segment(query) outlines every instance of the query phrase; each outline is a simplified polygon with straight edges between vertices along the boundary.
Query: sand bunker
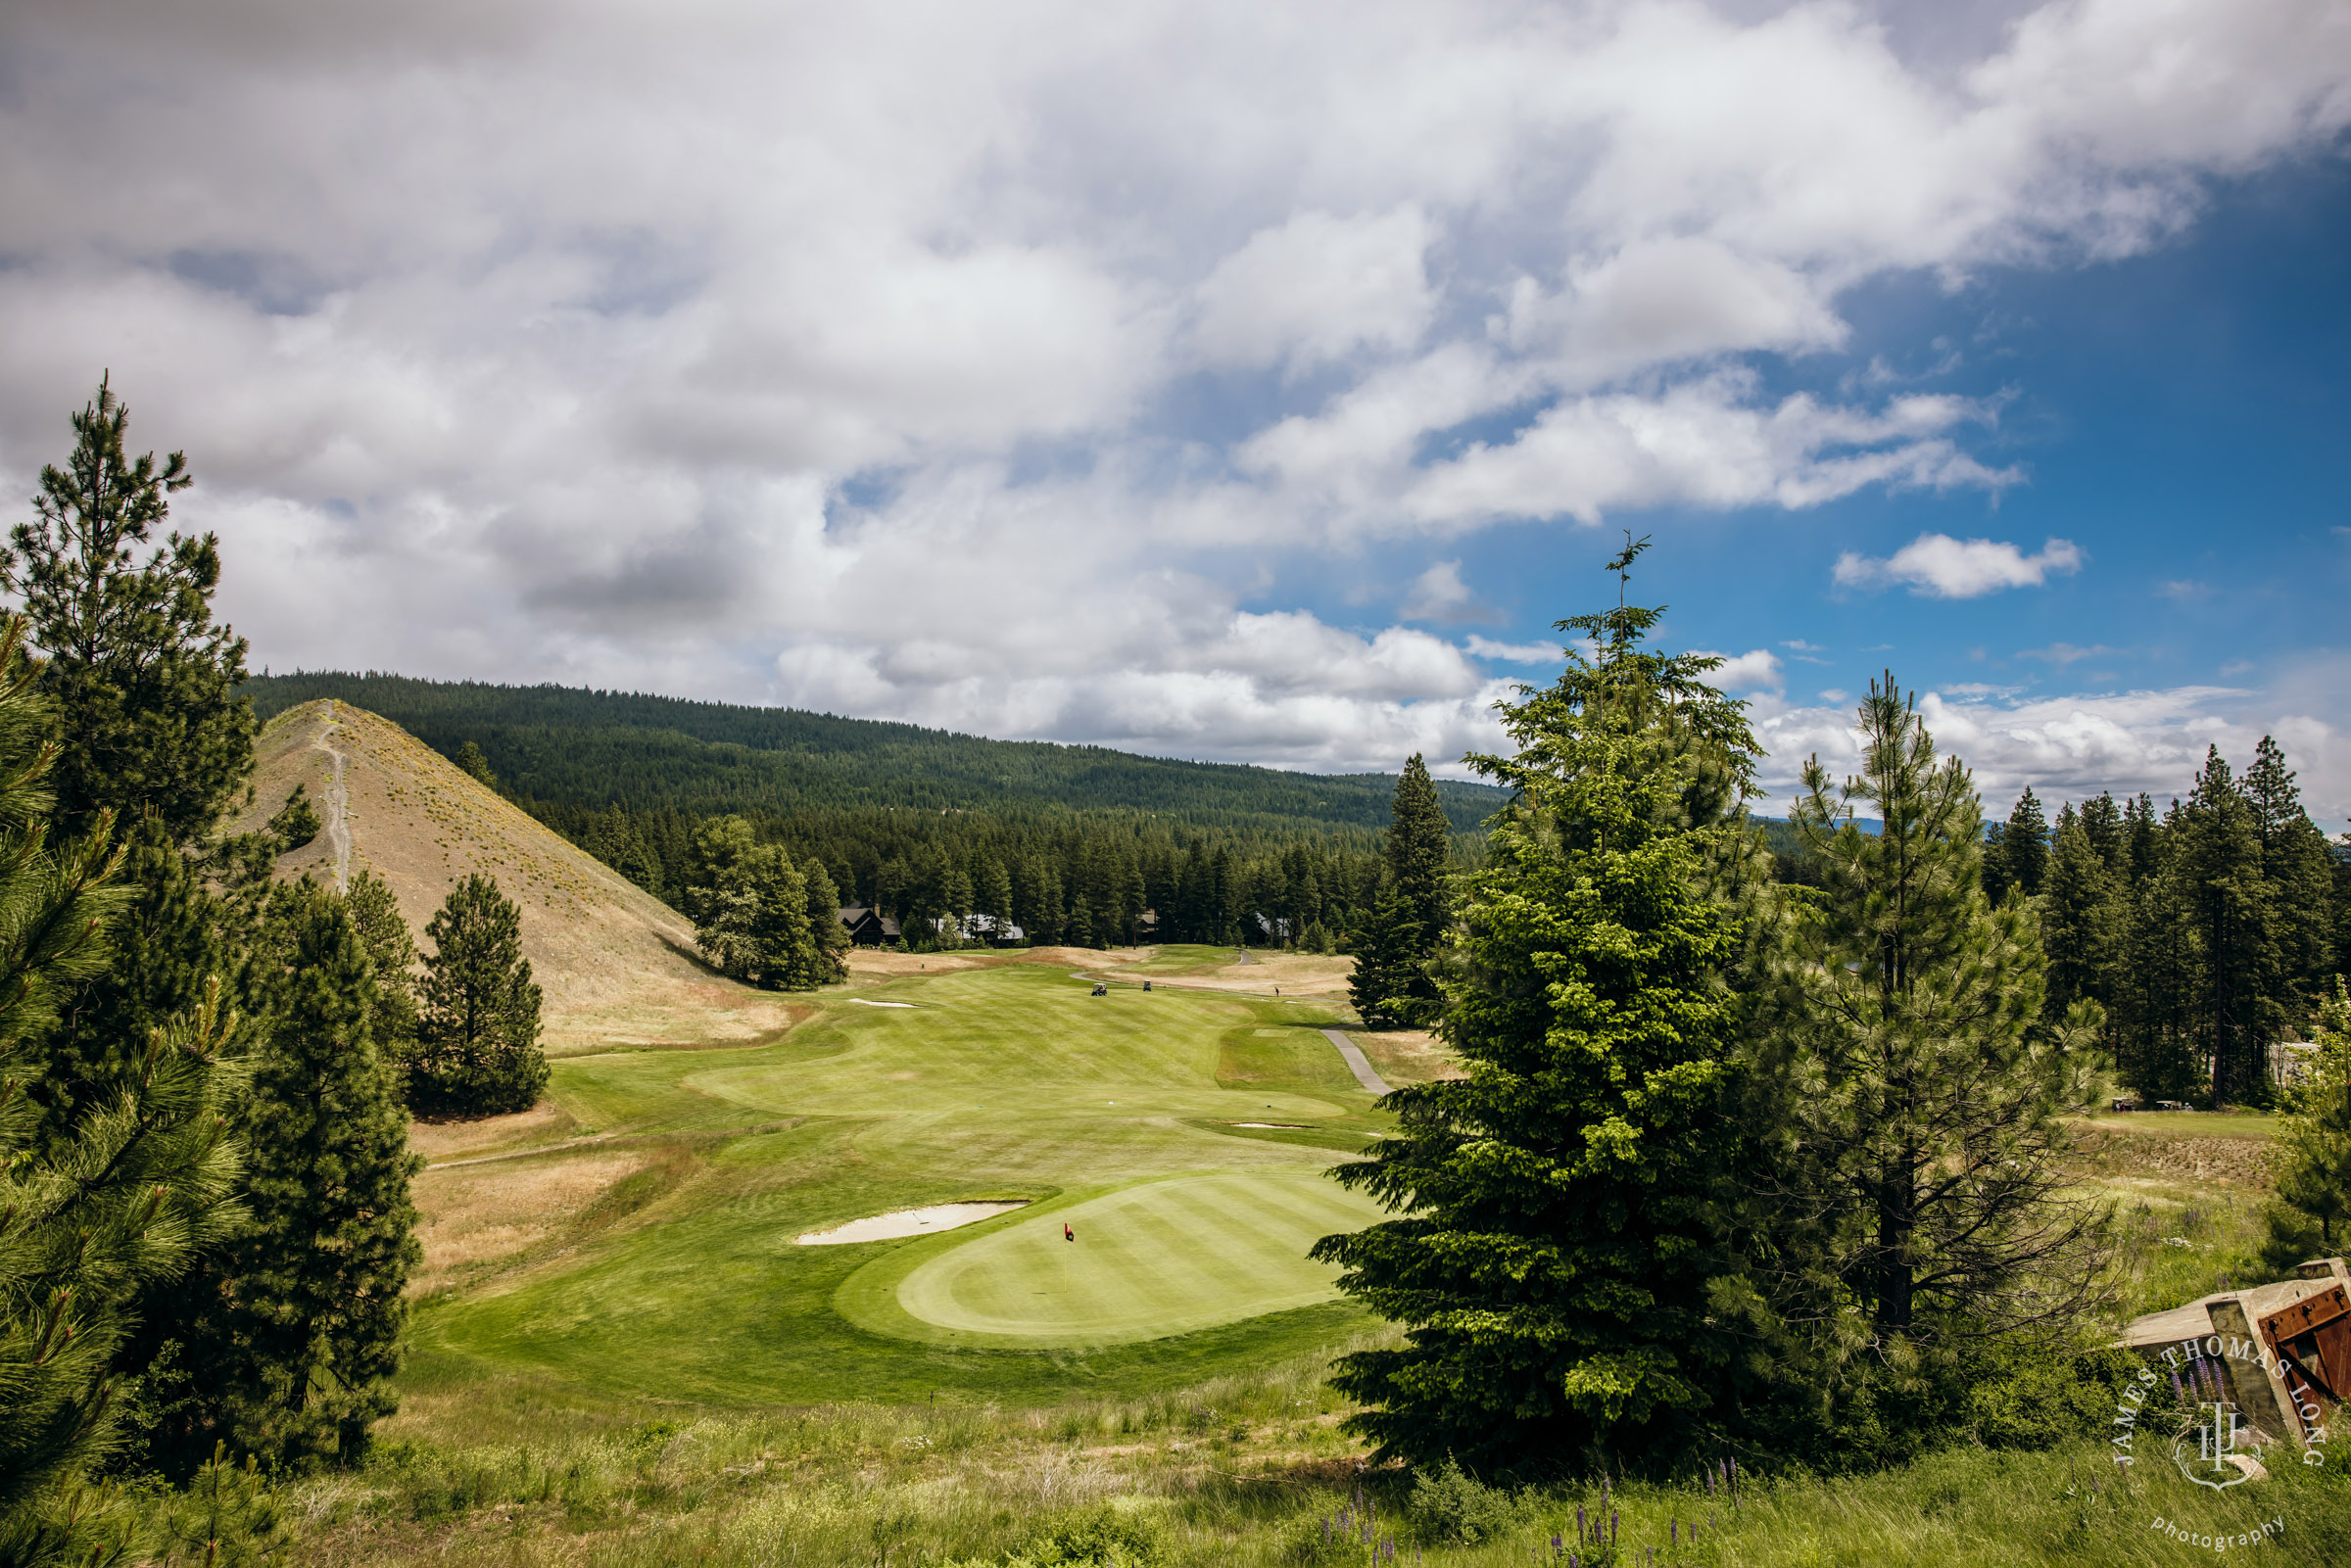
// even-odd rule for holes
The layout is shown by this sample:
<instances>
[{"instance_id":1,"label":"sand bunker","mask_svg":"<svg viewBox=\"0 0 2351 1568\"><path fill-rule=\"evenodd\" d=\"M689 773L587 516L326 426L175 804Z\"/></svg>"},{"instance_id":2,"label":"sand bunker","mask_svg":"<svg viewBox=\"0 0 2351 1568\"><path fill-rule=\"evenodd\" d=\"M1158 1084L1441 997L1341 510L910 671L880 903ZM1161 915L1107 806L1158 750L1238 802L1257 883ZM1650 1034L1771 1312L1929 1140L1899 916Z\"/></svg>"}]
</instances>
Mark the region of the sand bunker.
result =
<instances>
[{"instance_id":1,"label":"sand bunker","mask_svg":"<svg viewBox=\"0 0 2351 1568\"><path fill-rule=\"evenodd\" d=\"M900 1002L872 1000L861 998L849 998L855 1004L874 1007L914 1009L917 1005Z\"/></svg>"},{"instance_id":2,"label":"sand bunker","mask_svg":"<svg viewBox=\"0 0 2351 1568\"><path fill-rule=\"evenodd\" d=\"M1262 1121L1232 1121L1226 1125L1244 1128L1259 1128L1301 1129L1308 1128L1312 1124L1296 1123L1285 1123Z\"/></svg>"},{"instance_id":3,"label":"sand bunker","mask_svg":"<svg viewBox=\"0 0 2351 1568\"><path fill-rule=\"evenodd\" d=\"M1028 1200L954 1203L897 1212L858 1219L828 1230L803 1234L795 1239L798 1245L829 1245L858 1243L948 1230L1028 1206Z\"/></svg>"}]
</instances>

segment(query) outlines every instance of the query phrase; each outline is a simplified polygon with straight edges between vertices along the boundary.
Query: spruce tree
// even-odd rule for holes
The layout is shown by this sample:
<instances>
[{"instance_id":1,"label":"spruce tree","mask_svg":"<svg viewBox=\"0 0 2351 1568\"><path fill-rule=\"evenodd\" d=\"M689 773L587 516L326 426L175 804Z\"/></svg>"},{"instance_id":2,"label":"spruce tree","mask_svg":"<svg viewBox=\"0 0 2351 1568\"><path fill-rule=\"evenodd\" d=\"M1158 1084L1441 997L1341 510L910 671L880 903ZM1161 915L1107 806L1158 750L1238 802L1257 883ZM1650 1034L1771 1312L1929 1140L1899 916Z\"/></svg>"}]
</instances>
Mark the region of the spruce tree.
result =
<instances>
[{"instance_id":1,"label":"spruce tree","mask_svg":"<svg viewBox=\"0 0 2351 1568\"><path fill-rule=\"evenodd\" d=\"M1367 1027L1420 1026L1433 1021L1443 1004L1427 966L1447 928L1449 897L1445 871L1450 850L1450 826L1419 753L1408 760L1394 792L1384 857L1384 885L1379 901L1357 930L1358 965L1350 982L1351 1000Z\"/></svg>"},{"instance_id":2,"label":"spruce tree","mask_svg":"<svg viewBox=\"0 0 2351 1568\"><path fill-rule=\"evenodd\" d=\"M389 1382L399 1365L405 1284L420 1254L408 1182L424 1163L408 1149L408 1124L393 1068L378 1055L370 1024L376 1006L374 969L344 898L304 880L273 895L268 945L256 958L255 991L270 998L270 1011L251 1059L252 1090L242 1126L249 1149L247 1190L253 1223L228 1259L230 1340L218 1354L232 1370L218 1419L235 1447L292 1464L358 1454L371 1423L397 1406Z\"/></svg>"},{"instance_id":3,"label":"spruce tree","mask_svg":"<svg viewBox=\"0 0 2351 1568\"><path fill-rule=\"evenodd\" d=\"M550 1074L540 1044L542 997L519 942L520 913L492 878L476 873L457 882L425 930L435 950L425 958L419 1031L424 1069L411 1076L411 1102L421 1110L437 1110L471 1116L516 1113L534 1105Z\"/></svg>"},{"instance_id":4,"label":"spruce tree","mask_svg":"<svg viewBox=\"0 0 2351 1568\"><path fill-rule=\"evenodd\" d=\"M1780 1325L1781 1377L1802 1397L1787 1407L1799 1425L1889 1429L1885 1442L1900 1447L1896 1409L1929 1410L1952 1396L1972 1346L1995 1341L2012 1347L2070 1334L2095 1305L2097 1215L2090 1204L2067 1198L2056 1109L2061 1063L2036 1046L2046 982L2030 909L2013 897L1995 910L1980 890L1981 803L1958 760L1938 761L1931 736L1889 677L1860 703L1861 770L1839 788L1816 757L1807 763L1790 823L1823 867L1821 892L1799 921L1774 1002L1757 1036L1757 1091L1749 1103L1756 1138L1768 1152L1758 1183L1768 1231L1757 1275ZM1879 834L1860 832L1854 815L1881 818Z\"/></svg>"},{"instance_id":5,"label":"spruce tree","mask_svg":"<svg viewBox=\"0 0 2351 1568\"><path fill-rule=\"evenodd\" d=\"M193 1257L233 1229L239 1216L229 1197L238 1158L223 1116L233 1080L217 1059L234 1022L218 1008L216 984L193 1012L153 1029L130 1051L111 1092L72 1104L63 1119L46 1118L25 1091L46 1072L56 1004L109 961L108 924L124 904L105 812L83 819L84 835L52 848L46 781L55 753L42 742L54 724L24 652L24 624L13 616L0 634L0 1562L34 1564L119 1561L129 1526L115 1498L88 1486L87 1473L120 1447L121 1391L114 1359L134 1323L131 1306L142 1288L180 1276Z\"/></svg>"},{"instance_id":6,"label":"spruce tree","mask_svg":"<svg viewBox=\"0 0 2351 1568\"><path fill-rule=\"evenodd\" d=\"M1365 1406L1349 1423L1386 1455L1525 1476L1584 1465L1665 1467L1691 1450L1733 1404L1741 1376L1730 1312L1717 1309L1719 1289L1738 1272L1722 1232L1721 1204L1742 1158L1733 1115L1739 1013L1725 974L1741 956L1742 925L1724 892L1740 875L1761 886L1768 863L1745 821L1754 748L1740 707L1703 684L1716 660L1651 653L1640 645L1660 612L1625 606L1560 624L1600 643L1597 665L1573 650L1558 685L1503 710L1516 755L1469 760L1517 793L1490 830L1487 865L1463 880L1439 1030L1466 1067L1465 1079L1407 1086L1386 1098L1400 1130L1336 1177L1383 1202L1399 1216L1318 1243L1314 1256L1342 1264L1341 1290L1404 1329L1404 1344L1343 1357L1334 1384Z\"/></svg>"},{"instance_id":7,"label":"spruce tree","mask_svg":"<svg viewBox=\"0 0 2351 1568\"><path fill-rule=\"evenodd\" d=\"M486 787L496 791L499 787L499 783L482 749L476 741L469 739L462 743L453 760L458 769Z\"/></svg>"},{"instance_id":8,"label":"spruce tree","mask_svg":"<svg viewBox=\"0 0 2351 1568\"><path fill-rule=\"evenodd\" d=\"M2313 1035L2317 1049L2300 1081L2282 1093L2284 1116L2271 1151L2276 1181L2275 1199L2268 1211L2263 1261L2270 1269L2281 1273L2310 1259L2343 1255L2351 1246L2351 993L2337 975L2332 995L2321 1007L2322 1025Z\"/></svg>"},{"instance_id":9,"label":"spruce tree","mask_svg":"<svg viewBox=\"0 0 2351 1568\"><path fill-rule=\"evenodd\" d=\"M0 586L21 596L33 643L45 659L39 681L52 705L61 750L50 784L63 824L74 832L102 810L126 829L152 815L183 846L205 835L252 767L254 727L250 703L236 691L244 678L245 641L211 619L220 563L215 537L170 535L142 561L139 557L168 517L168 496L193 483L180 452L158 465L152 451L133 461L126 454L127 411L103 379L93 402L71 419L76 446L64 467L44 466L33 520L16 527L0 559Z\"/></svg>"}]
</instances>

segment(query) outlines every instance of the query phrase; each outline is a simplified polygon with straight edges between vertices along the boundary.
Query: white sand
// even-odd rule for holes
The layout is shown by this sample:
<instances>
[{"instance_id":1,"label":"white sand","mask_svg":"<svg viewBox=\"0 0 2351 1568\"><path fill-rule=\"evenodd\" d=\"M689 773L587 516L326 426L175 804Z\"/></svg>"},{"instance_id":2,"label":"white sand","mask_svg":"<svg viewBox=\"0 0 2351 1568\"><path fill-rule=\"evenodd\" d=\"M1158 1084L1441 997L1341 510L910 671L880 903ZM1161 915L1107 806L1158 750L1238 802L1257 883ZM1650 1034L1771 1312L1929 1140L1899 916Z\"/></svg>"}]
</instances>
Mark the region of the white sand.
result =
<instances>
[{"instance_id":1,"label":"white sand","mask_svg":"<svg viewBox=\"0 0 2351 1568\"><path fill-rule=\"evenodd\" d=\"M1252 1128L1305 1129L1313 1125L1298 1123L1280 1123L1261 1121L1234 1121L1226 1124L1237 1127Z\"/></svg>"},{"instance_id":2,"label":"white sand","mask_svg":"<svg viewBox=\"0 0 2351 1568\"><path fill-rule=\"evenodd\" d=\"M917 1005L900 1002L872 1000L861 998L849 998L856 1004L874 1007L914 1009Z\"/></svg>"},{"instance_id":3,"label":"white sand","mask_svg":"<svg viewBox=\"0 0 2351 1568\"><path fill-rule=\"evenodd\" d=\"M834 1245L891 1239L955 1228L1028 1206L1028 1201L992 1201L946 1204L887 1213L854 1220L826 1231L807 1233L795 1238L798 1245Z\"/></svg>"}]
</instances>

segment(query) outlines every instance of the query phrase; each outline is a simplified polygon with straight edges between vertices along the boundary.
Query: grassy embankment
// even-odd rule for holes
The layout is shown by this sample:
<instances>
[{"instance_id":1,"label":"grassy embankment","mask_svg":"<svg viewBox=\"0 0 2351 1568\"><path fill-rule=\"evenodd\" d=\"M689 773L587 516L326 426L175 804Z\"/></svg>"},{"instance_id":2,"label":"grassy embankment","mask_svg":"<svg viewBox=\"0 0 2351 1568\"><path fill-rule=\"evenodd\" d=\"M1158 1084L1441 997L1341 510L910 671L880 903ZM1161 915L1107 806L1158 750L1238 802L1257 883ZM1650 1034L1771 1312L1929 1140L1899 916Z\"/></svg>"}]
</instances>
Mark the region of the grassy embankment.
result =
<instances>
[{"instance_id":1,"label":"grassy embankment","mask_svg":"<svg viewBox=\"0 0 2351 1568\"><path fill-rule=\"evenodd\" d=\"M1317 1030L1340 1020L1328 1003L1165 989L1093 998L1059 966L1014 965L867 981L773 1044L755 1050L634 1051L559 1063L552 1112L532 1123L434 1131L444 1160L539 1138L550 1152L435 1168L423 1180L435 1280L418 1313L405 1405L367 1468L292 1489L302 1562L881 1564L1002 1559L1097 1508L1145 1531L1166 1565L1368 1561L1360 1525L1428 1562L1468 1565L1547 1559L1594 1495L1571 1488L1492 1506L1480 1544L1409 1503L1410 1476L1367 1471L1322 1377L1332 1352L1382 1332L1326 1295L1328 1281L1285 1250L1346 1216L1314 1174L1383 1123ZM2351 1499L2338 1473L2285 1468L2242 1497L2217 1499L2151 1462L2117 1481L2098 1443L2035 1454L1973 1446L1862 1481L1759 1483L1736 1504L1692 1486L1618 1490L1620 1560L1771 1564L2156 1564L2182 1557L2147 1522L2288 1515L2280 1560L2351 1560ZM2105 1135L2083 1175L2115 1195L2131 1310L2188 1300L2247 1267L2258 1189L2235 1173L2181 1174L2182 1150L2262 1134L2206 1117ZM843 1247L795 1247L798 1233L912 1205L999 1196L1033 1199L1032 1208L946 1235ZM1211 951L1158 955L1166 973L1214 971ZM1196 1331L1135 1343L1155 1309ZM1302 1120L1305 1130L1232 1128L1239 1120Z\"/></svg>"}]
</instances>

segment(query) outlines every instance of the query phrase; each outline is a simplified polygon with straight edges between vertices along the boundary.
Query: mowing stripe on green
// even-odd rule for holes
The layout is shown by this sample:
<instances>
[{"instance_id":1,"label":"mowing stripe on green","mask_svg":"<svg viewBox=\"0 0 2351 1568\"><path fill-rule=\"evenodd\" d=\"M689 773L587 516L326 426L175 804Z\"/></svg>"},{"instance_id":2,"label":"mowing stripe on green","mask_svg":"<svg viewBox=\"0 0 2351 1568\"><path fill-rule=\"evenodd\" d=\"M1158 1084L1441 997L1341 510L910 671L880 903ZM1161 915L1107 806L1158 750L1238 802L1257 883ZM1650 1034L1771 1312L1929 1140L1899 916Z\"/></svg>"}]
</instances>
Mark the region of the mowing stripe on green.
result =
<instances>
[{"instance_id":1,"label":"mowing stripe on green","mask_svg":"<svg viewBox=\"0 0 2351 1568\"><path fill-rule=\"evenodd\" d=\"M1206 1174L1136 1185L980 1236L923 1262L900 1282L895 1293L899 1308L923 1323L984 1343L1040 1347L1119 1344L1170 1336L1332 1300L1336 1268L1307 1260L1306 1252L1321 1235L1358 1229L1382 1215L1378 1206L1311 1171ZM1078 1233L1075 1243L1063 1240L1065 1222Z\"/></svg>"}]
</instances>

